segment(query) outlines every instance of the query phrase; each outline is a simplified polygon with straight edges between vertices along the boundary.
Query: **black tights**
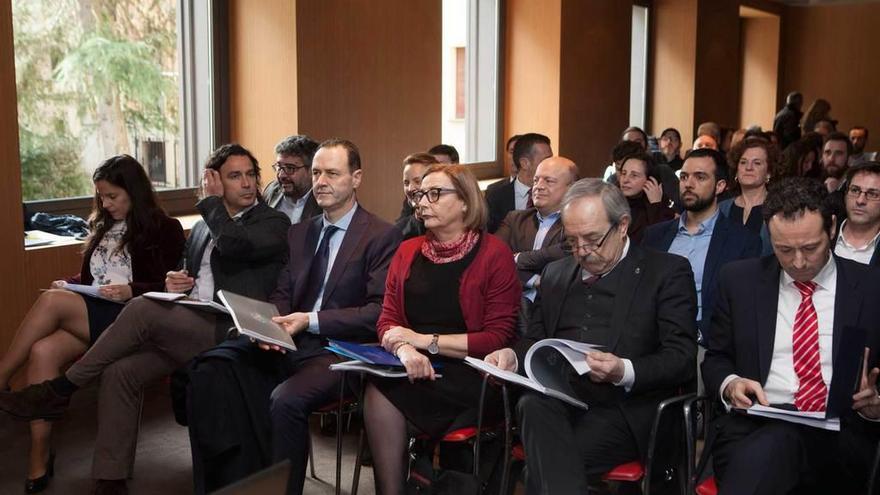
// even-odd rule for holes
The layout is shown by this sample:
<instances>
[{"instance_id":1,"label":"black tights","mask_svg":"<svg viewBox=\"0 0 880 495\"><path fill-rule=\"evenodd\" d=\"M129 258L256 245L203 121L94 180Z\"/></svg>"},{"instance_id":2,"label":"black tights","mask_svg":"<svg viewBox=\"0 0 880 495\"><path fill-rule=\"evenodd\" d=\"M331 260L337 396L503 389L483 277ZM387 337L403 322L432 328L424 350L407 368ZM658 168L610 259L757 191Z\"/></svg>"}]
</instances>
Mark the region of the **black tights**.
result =
<instances>
[{"instance_id":1,"label":"black tights","mask_svg":"<svg viewBox=\"0 0 880 495\"><path fill-rule=\"evenodd\" d=\"M365 426L373 459L374 476L377 494L384 495L398 495L403 493L406 475L406 459L407 435L406 420L402 413L372 384L368 383L365 390L364 405L364 416Z\"/></svg>"}]
</instances>

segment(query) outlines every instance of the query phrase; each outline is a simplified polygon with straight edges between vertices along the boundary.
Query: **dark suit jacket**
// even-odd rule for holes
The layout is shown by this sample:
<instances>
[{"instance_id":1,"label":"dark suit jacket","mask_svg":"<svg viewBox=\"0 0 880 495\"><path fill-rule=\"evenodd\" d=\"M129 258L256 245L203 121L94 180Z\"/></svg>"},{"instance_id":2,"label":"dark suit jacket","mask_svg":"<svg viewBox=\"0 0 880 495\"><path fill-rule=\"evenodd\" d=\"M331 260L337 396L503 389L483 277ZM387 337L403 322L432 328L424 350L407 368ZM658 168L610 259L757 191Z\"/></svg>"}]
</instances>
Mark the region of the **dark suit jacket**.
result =
<instances>
[{"instance_id":1,"label":"dark suit jacket","mask_svg":"<svg viewBox=\"0 0 880 495\"><path fill-rule=\"evenodd\" d=\"M489 213L489 217L487 227L488 233L495 233L508 212L515 210L514 185L508 176L489 185L486 190L485 195Z\"/></svg>"},{"instance_id":2,"label":"dark suit jacket","mask_svg":"<svg viewBox=\"0 0 880 495\"><path fill-rule=\"evenodd\" d=\"M324 352L325 338L367 342L376 340L376 322L382 307L385 283L388 266L401 240L401 233L391 225L358 206L335 259L324 289L322 308L318 313L320 336L303 331L294 338L299 350L291 355L291 359L302 359ZM302 300L306 293L308 275L316 249L323 219L319 216L291 227L287 235L289 246L289 260L277 278L277 285L269 300L276 305L282 315L298 312L310 312L312 308L303 306Z\"/></svg>"},{"instance_id":3,"label":"dark suit jacket","mask_svg":"<svg viewBox=\"0 0 880 495\"><path fill-rule=\"evenodd\" d=\"M557 220L551 227L544 239L540 249L533 249L535 239L539 225L536 208L532 208L525 210L515 210L508 213L502 222L495 235L505 242L516 255L517 252L516 262L519 280L524 284L534 275L539 275L547 264L567 256L562 247L564 236L561 218Z\"/></svg>"},{"instance_id":4,"label":"dark suit jacket","mask_svg":"<svg viewBox=\"0 0 880 495\"><path fill-rule=\"evenodd\" d=\"M265 203L272 208L277 208L284 196L283 189L277 179L269 183L264 189L262 193ZM322 209L317 203L314 195L310 192L306 201L304 207L300 220L300 222L313 218L314 216L322 214Z\"/></svg>"},{"instance_id":5,"label":"dark suit jacket","mask_svg":"<svg viewBox=\"0 0 880 495\"><path fill-rule=\"evenodd\" d=\"M714 302L717 276L721 267L731 261L759 256L761 251L761 239L756 235L741 225L730 221L724 215L719 212L710 242L704 265L701 288L702 308L701 320L697 323L704 343L707 339ZM668 251L678 231L679 218L650 226L646 229L641 246L663 251Z\"/></svg>"},{"instance_id":6,"label":"dark suit jacket","mask_svg":"<svg viewBox=\"0 0 880 495\"><path fill-rule=\"evenodd\" d=\"M776 325L779 281L782 269L774 255L762 258L733 262L722 268L719 278L717 302L713 315L711 336L702 369L707 392L717 397L721 384L727 376L734 374L766 384L772 359ZM842 333L846 327L864 328L868 333L868 343L874 342L880 323L880 279L876 269L848 260L835 257L837 271L832 348L835 357L838 351ZM868 361L876 362L876 355Z\"/></svg>"},{"instance_id":7,"label":"dark suit jacket","mask_svg":"<svg viewBox=\"0 0 880 495\"><path fill-rule=\"evenodd\" d=\"M681 257L641 248L631 243L628 254L614 269L621 272L620 290L615 298L609 330L606 334L595 333L590 343L604 346L603 350L632 361L635 377L632 389L627 393L623 387L593 383L586 377L577 377L576 388L584 400L593 407L619 407L635 436L640 452L645 455L652 422L659 402L677 393L680 387L693 381L696 369L696 296L690 264ZM521 364L529 347L540 339L553 337L562 311L581 311L580 308L564 307L566 293L572 284L581 283L581 268L572 256L548 264L543 273L533 315L527 334L513 347Z\"/></svg>"},{"instance_id":8,"label":"dark suit jacket","mask_svg":"<svg viewBox=\"0 0 880 495\"><path fill-rule=\"evenodd\" d=\"M204 252L210 240L215 240L210 262L214 280L215 298L217 290L222 289L256 299L267 300L275 286L277 275L284 263L287 249L286 232L290 222L287 216L260 202L238 219L233 220L229 215L220 197L210 196L198 202L196 206L203 218L192 227L185 252L187 269L192 276L197 277ZM226 329L218 327L218 340L222 340ZM223 323L217 322L228 326L228 321L221 319Z\"/></svg>"}]
</instances>

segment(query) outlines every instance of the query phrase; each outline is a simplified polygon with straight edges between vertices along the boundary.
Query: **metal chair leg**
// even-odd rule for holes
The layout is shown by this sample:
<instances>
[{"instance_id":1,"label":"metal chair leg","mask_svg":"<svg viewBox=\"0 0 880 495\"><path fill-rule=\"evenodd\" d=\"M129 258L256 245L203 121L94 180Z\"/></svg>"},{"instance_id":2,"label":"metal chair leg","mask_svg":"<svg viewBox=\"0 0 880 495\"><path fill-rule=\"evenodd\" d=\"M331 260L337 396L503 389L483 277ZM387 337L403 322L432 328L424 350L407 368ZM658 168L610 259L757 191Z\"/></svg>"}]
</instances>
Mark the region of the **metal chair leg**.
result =
<instances>
[{"instance_id":1,"label":"metal chair leg","mask_svg":"<svg viewBox=\"0 0 880 495\"><path fill-rule=\"evenodd\" d=\"M311 437L311 433L309 433L308 438L308 459L310 470L310 474L313 479L320 480L320 478L316 475L313 444Z\"/></svg>"},{"instance_id":2,"label":"metal chair leg","mask_svg":"<svg viewBox=\"0 0 880 495\"><path fill-rule=\"evenodd\" d=\"M362 428L359 434L358 447L356 456L351 488L350 495L357 495L361 468L361 461L365 446L365 430Z\"/></svg>"},{"instance_id":3,"label":"metal chair leg","mask_svg":"<svg viewBox=\"0 0 880 495\"><path fill-rule=\"evenodd\" d=\"M336 461L335 484L335 494L340 495L341 491L341 474L342 452L342 423L346 374L345 372L342 372L340 384L338 408L336 414Z\"/></svg>"}]
</instances>

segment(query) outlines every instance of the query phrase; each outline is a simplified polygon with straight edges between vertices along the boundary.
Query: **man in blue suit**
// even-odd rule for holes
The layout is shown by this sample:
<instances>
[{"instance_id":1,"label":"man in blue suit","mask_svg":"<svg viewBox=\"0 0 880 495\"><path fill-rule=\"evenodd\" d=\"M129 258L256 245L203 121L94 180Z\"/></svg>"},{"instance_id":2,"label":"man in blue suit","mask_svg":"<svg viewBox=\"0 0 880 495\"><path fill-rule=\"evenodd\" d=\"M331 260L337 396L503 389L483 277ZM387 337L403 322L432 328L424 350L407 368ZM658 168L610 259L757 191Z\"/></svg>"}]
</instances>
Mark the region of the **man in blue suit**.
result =
<instances>
[{"instance_id":1,"label":"man in blue suit","mask_svg":"<svg viewBox=\"0 0 880 495\"><path fill-rule=\"evenodd\" d=\"M680 173L680 198L685 211L679 218L650 226L645 232L642 246L680 255L688 259L693 270L698 300L697 324L699 342L705 342L713 307L717 275L721 266L731 261L759 256L761 247L760 238L736 222L731 222L718 208L718 196L725 191L727 183L727 165L723 155L715 150L706 148L691 151L686 157Z\"/></svg>"}]
</instances>

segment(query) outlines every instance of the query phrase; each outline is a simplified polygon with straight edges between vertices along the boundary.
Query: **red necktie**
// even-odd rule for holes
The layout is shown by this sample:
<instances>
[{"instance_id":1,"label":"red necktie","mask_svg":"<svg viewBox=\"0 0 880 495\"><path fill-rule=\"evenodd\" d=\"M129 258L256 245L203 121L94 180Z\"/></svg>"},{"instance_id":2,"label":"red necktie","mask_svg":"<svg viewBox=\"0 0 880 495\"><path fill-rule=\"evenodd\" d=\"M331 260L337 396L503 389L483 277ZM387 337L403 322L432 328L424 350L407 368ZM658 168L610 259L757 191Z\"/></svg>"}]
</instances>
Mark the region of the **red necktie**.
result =
<instances>
[{"instance_id":1,"label":"red necktie","mask_svg":"<svg viewBox=\"0 0 880 495\"><path fill-rule=\"evenodd\" d=\"M532 197L532 190L530 187L527 192L527 198L526 209L532 208L535 206L534 205Z\"/></svg>"},{"instance_id":2,"label":"red necktie","mask_svg":"<svg viewBox=\"0 0 880 495\"><path fill-rule=\"evenodd\" d=\"M801 411L825 411L827 394L827 389L822 378L820 358L818 327L818 317L812 299L816 286L815 282L800 282L796 281L795 284L801 294L802 299L796 313L792 336L793 342L793 359L794 369L799 381L799 387L795 397L795 406Z\"/></svg>"}]
</instances>

